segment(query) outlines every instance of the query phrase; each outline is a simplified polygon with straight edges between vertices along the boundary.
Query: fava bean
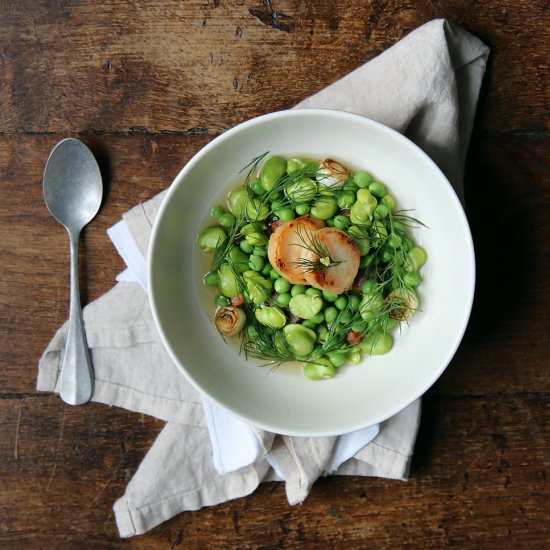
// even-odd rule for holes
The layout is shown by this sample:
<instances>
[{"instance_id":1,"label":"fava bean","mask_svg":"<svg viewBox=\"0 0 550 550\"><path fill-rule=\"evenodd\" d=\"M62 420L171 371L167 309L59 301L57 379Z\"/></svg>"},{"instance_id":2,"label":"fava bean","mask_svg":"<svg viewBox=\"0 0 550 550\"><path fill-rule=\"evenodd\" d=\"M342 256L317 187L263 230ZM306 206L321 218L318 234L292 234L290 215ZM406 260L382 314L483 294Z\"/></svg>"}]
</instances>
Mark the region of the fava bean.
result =
<instances>
[{"instance_id":1,"label":"fava bean","mask_svg":"<svg viewBox=\"0 0 550 550\"><path fill-rule=\"evenodd\" d=\"M299 294L292 297L289 304L290 312L294 315L303 319L310 319L318 314L323 307L323 301L321 297L316 295L313 296L305 294Z\"/></svg>"},{"instance_id":2,"label":"fava bean","mask_svg":"<svg viewBox=\"0 0 550 550\"><path fill-rule=\"evenodd\" d=\"M260 176L260 180L264 189L266 192L271 191L277 182L286 172L287 168L287 164L286 160L278 156L274 156L269 158L262 168Z\"/></svg>"},{"instance_id":3,"label":"fava bean","mask_svg":"<svg viewBox=\"0 0 550 550\"><path fill-rule=\"evenodd\" d=\"M335 369L332 363L327 359L322 358L318 358L313 361L311 361L305 364L303 369L304 375L308 378L312 380L318 380L330 378L336 373Z\"/></svg>"},{"instance_id":4,"label":"fava bean","mask_svg":"<svg viewBox=\"0 0 550 550\"><path fill-rule=\"evenodd\" d=\"M311 207L310 211L311 217L316 219L327 220L333 216L338 209L337 201L332 197L327 196L325 197L321 197L315 201Z\"/></svg>"},{"instance_id":5,"label":"fava bean","mask_svg":"<svg viewBox=\"0 0 550 550\"><path fill-rule=\"evenodd\" d=\"M229 209L232 214L236 217L243 217L245 214L245 210L249 202L249 196L247 190L244 188L240 188L230 192L227 200Z\"/></svg>"},{"instance_id":6,"label":"fava bean","mask_svg":"<svg viewBox=\"0 0 550 550\"><path fill-rule=\"evenodd\" d=\"M388 331L392 330L398 323L398 321L389 317L386 317L382 319L381 326L382 330L387 332Z\"/></svg>"},{"instance_id":7,"label":"fava bean","mask_svg":"<svg viewBox=\"0 0 550 550\"><path fill-rule=\"evenodd\" d=\"M257 232L252 232L247 234L245 238L248 243L254 247L259 246L267 246L268 242L268 238L265 234Z\"/></svg>"},{"instance_id":8,"label":"fava bean","mask_svg":"<svg viewBox=\"0 0 550 550\"><path fill-rule=\"evenodd\" d=\"M248 219L252 221L261 221L265 219L269 214L269 209L267 205L262 203L260 199L256 198L248 201L245 206L244 211Z\"/></svg>"},{"instance_id":9,"label":"fava bean","mask_svg":"<svg viewBox=\"0 0 550 550\"><path fill-rule=\"evenodd\" d=\"M408 252L407 257L406 270L410 272L416 271L425 263L427 259L427 255L425 250L421 247L413 246Z\"/></svg>"},{"instance_id":10,"label":"fava bean","mask_svg":"<svg viewBox=\"0 0 550 550\"><path fill-rule=\"evenodd\" d=\"M375 355L384 354L390 351L392 347L393 341L390 335L386 333L378 333L370 336L364 339L360 346L363 351L371 355Z\"/></svg>"},{"instance_id":11,"label":"fava bean","mask_svg":"<svg viewBox=\"0 0 550 550\"><path fill-rule=\"evenodd\" d=\"M278 199L276 200L272 200L271 204L271 208L274 212L281 209L285 208L286 204L282 199Z\"/></svg>"},{"instance_id":12,"label":"fava bean","mask_svg":"<svg viewBox=\"0 0 550 550\"><path fill-rule=\"evenodd\" d=\"M366 225L370 224L374 210L377 205L377 201L375 197L371 195L367 189L359 189L357 192L357 200L350 209L350 220L353 224Z\"/></svg>"},{"instance_id":13,"label":"fava bean","mask_svg":"<svg viewBox=\"0 0 550 550\"><path fill-rule=\"evenodd\" d=\"M412 249L413 245L412 241L407 237L406 236L402 236L401 239L402 243L401 244L401 248L406 252L410 251Z\"/></svg>"},{"instance_id":14,"label":"fava bean","mask_svg":"<svg viewBox=\"0 0 550 550\"><path fill-rule=\"evenodd\" d=\"M287 166L286 170L288 175L290 175L298 170L302 169L306 164L307 163L303 160L294 158L287 161Z\"/></svg>"},{"instance_id":15,"label":"fava bean","mask_svg":"<svg viewBox=\"0 0 550 550\"><path fill-rule=\"evenodd\" d=\"M391 262L394 256L394 251L389 248L385 246L381 248L379 252L379 256L382 261L382 262L387 263Z\"/></svg>"},{"instance_id":16,"label":"fava bean","mask_svg":"<svg viewBox=\"0 0 550 550\"><path fill-rule=\"evenodd\" d=\"M292 353L298 356L307 356L313 351L316 338L315 332L307 327L299 324L288 324L282 329L287 343Z\"/></svg>"},{"instance_id":17,"label":"fava bean","mask_svg":"<svg viewBox=\"0 0 550 550\"><path fill-rule=\"evenodd\" d=\"M376 266L377 260L377 258L375 254L368 254L364 256L361 256L360 263L360 267L363 268L367 268Z\"/></svg>"},{"instance_id":18,"label":"fava bean","mask_svg":"<svg viewBox=\"0 0 550 550\"><path fill-rule=\"evenodd\" d=\"M317 327L316 332L317 330L317 342L325 342L328 335L328 329L325 324Z\"/></svg>"},{"instance_id":19,"label":"fava bean","mask_svg":"<svg viewBox=\"0 0 550 550\"><path fill-rule=\"evenodd\" d=\"M340 352L333 351L328 353L327 356L330 361L334 367L338 368L342 366L346 361L346 356L344 353Z\"/></svg>"},{"instance_id":20,"label":"fava bean","mask_svg":"<svg viewBox=\"0 0 550 550\"><path fill-rule=\"evenodd\" d=\"M394 211L396 204L396 202L392 195L386 194L380 200L380 202L388 207L390 211Z\"/></svg>"},{"instance_id":21,"label":"fava bean","mask_svg":"<svg viewBox=\"0 0 550 550\"><path fill-rule=\"evenodd\" d=\"M286 187L286 194L292 201L301 202L307 202L313 199L317 192L317 184L311 178L302 178L302 179L292 182Z\"/></svg>"},{"instance_id":22,"label":"fava bean","mask_svg":"<svg viewBox=\"0 0 550 550\"><path fill-rule=\"evenodd\" d=\"M228 256L230 260L236 271L240 273L244 273L248 269L248 265L249 259L248 255L244 253L240 247L235 245L230 248L228 252Z\"/></svg>"},{"instance_id":23,"label":"fava bean","mask_svg":"<svg viewBox=\"0 0 550 550\"><path fill-rule=\"evenodd\" d=\"M350 364L354 365L358 365L361 361L361 355L360 350L356 349L351 351L347 353L347 358Z\"/></svg>"},{"instance_id":24,"label":"fava bean","mask_svg":"<svg viewBox=\"0 0 550 550\"><path fill-rule=\"evenodd\" d=\"M388 233L387 229L381 220L376 220L373 227L374 231L374 232L379 238L383 238L388 237Z\"/></svg>"},{"instance_id":25,"label":"fava bean","mask_svg":"<svg viewBox=\"0 0 550 550\"><path fill-rule=\"evenodd\" d=\"M402 245L402 237L401 237L397 234L393 234L387 239L386 244L390 247L396 249L400 248Z\"/></svg>"},{"instance_id":26,"label":"fava bean","mask_svg":"<svg viewBox=\"0 0 550 550\"><path fill-rule=\"evenodd\" d=\"M257 321L266 326L270 327L274 329L280 329L284 327L286 323L286 316L278 307L274 306L262 306L254 311Z\"/></svg>"},{"instance_id":27,"label":"fava bean","mask_svg":"<svg viewBox=\"0 0 550 550\"><path fill-rule=\"evenodd\" d=\"M269 297L270 292L272 288L272 284L270 280L266 279L256 272L252 270L248 270L243 273L243 278L250 298L254 304L259 305L266 301Z\"/></svg>"},{"instance_id":28,"label":"fava bean","mask_svg":"<svg viewBox=\"0 0 550 550\"><path fill-rule=\"evenodd\" d=\"M210 252L214 251L219 246L227 239L227 235L225 231L220 227L207 227L202 230L199 234L197 238L197 244L203 251Z\"/></svg>"},{"instance_id":29,"label":"fava bean","mask_svg":"<svg viewBox=\"0 0 550 550\"><path fill-rule=\"evenodd\" d=\"M229 263L221 264L218 270L218 276L219 278L218 287L221 293L225 296L230 298L239 294L239 284L232 267Z\"/></svg>"},{"instance_id":30,"label":"fava bean","mask_svg":"<svg viewBox=\"0 0 550 550\"><path fill-rule=\"evenodd\" d=\"M364 296L360 304L360 315L364 321L369 321L376 318L379 314L384 304L384 300L380 293L374 293L376 294L364 295Z\"/></svg>"},{"instance_id":31,"label":"fava bean","mask_svg":"<svg viewBox=\"0 0 550 550\"><path fill-rule=\"evenodd\" d=\"M256 223L250 223L246 224L242 227L240 231L243 236L246 236L251 233L264 231L266 228L265 224L261 223L262 222L258 222Z\"/></svg>"}]
</instances>

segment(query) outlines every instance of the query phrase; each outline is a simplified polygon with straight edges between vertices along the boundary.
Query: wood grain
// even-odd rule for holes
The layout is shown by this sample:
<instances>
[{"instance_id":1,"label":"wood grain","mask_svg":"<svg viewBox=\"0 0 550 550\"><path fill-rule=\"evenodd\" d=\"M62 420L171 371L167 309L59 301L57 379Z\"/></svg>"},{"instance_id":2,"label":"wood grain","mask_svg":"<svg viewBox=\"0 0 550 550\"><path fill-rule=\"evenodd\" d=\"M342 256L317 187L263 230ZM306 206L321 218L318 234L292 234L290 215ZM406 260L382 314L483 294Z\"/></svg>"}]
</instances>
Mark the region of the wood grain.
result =
<instances>
[{"instance_id":1,"label":"wood grain","mask_svg":"<svg viewBox=\"0 0 550 550\"><path fill-rule=\"evenodd\" d=\"M195 512L185 512L143 536L131 540L133 548L171 547L194 548L303 548L335 546L341 548L388 547L396 544L420 548L456 546L462 548L533 548L550 541L547 518L550 489L548 481L550 421L550 400L533 397L505 397L489 402L483 397L444 398L431 394L425 399L422 423L409 482L336 476L318 480L303 505L288 506L283 483L266 483L248 497ZM55 397L34 398L0 400L0 475L3 481L0 503L3 521L0 542L3 548L27 547L39 548L46 532L56 543L56 548L71 548L85 539L87 547L121 548L129 545L117 538L111 510L161 426L158 420L95 404L82 408L67 407Z\"/></svg>"},{"instance_id":2,"label":"wood grain","mask_svg":"<svg viewBox=\"0 0 550 550\"><path fill-rule=\"evenodd\" d=\"M0 351L0 547L5 548L311 548L549 548L550 387L548 326L550 254L549 100L548 77L549 9L543 0L496 1L439 0L354 2L350 0L204 1L24 1L0 3ZM444 16L476 34L492 48L466 167L465 183L467 208L477 254L477 289L473 313L465 338L446 372L426 396L410 481L330 477L319 480L302 506L288 506L283 483L264 484L251 496L195 512L183 513L141 537L119 540L112 509L164 424L153 418L97 404L77 408L66 406L57 397L35 392L36 366L43 349L68 314L68 238L43 205L41 182L45 161L52 146L66 135L80 136L97 156L107 188L100 214L85 231L80 251L82 303L87 303L106 293L123 267L105 232L127 209L167 187L187 160L220 132L250 117L291 106L371 59L424 22Z\"/></svg>"},{"instance_id":3,"label":"wood grain","mask_svg":"<svg viewBox=\"0 0 550 550\"><path fill-rule=\"evenodd\" d=\"M28 0L7 4L0 14L0 24L4 34L0 71L5 83L0 89L1 130L7 133L88 132L220 132L250 117L291 106L363 64L420 25L433 18L446 17L480 35L493 48L490 68L492 83L480 116L480 128L489 131L512 131L526 126L532 130L548 127L543 120L548 111L548 69L547 46L550 36L546 1L516 2L512 0L473 3L461 1L377 2L326 1L230 2L179 1L149 2L46 2L39 4Z\"/></svg>"}]
</instances>

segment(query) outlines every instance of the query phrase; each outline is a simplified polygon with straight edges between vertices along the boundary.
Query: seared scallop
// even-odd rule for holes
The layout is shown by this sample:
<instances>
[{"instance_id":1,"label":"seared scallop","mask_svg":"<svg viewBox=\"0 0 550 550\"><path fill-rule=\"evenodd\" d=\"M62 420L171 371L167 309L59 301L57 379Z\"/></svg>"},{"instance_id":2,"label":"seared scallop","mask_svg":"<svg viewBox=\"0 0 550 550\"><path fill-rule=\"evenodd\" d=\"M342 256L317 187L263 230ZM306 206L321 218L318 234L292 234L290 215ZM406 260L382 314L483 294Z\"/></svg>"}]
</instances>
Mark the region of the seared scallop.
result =
<instances>
[{"instance_id":1,"label":"seared scallop","mask_svg":"<svg viewBox=\"0 0 550 550\"><path fill-rule=\"evenodd\" d=\"M340 294L352 287L359 268L360 258L360 252L355 242L345 232L333 227L326 227L317 231L313 235L314 240L310 249L306 251L304 258L311 268L303 273L306 282L316 288L336 294Z\"/></svg>"}]
</instances>

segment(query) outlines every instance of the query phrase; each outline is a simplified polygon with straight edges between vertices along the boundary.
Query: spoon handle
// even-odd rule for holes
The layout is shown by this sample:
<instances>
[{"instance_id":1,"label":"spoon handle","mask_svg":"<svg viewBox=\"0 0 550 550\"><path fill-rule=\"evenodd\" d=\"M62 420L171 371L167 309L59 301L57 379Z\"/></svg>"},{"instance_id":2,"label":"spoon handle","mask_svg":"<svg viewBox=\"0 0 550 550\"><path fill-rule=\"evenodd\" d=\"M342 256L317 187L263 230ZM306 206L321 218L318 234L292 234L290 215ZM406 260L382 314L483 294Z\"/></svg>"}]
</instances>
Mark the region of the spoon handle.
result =
<instances>
[{"instance_id":1,"label":"spoon handle","mask_svg":"<svg viewBox=\"0 0 550 550\"><path fill-rule=\"evenodd\" d=\"M93 392L93 373L88 348L84 331L80 300L78 266L78 249L79 233L69 231L70 247L70 306L69 325L64 355L61 367L60 396L67 403L73 405L83 404L90 400Z\"/></svg>"}]
</instances>

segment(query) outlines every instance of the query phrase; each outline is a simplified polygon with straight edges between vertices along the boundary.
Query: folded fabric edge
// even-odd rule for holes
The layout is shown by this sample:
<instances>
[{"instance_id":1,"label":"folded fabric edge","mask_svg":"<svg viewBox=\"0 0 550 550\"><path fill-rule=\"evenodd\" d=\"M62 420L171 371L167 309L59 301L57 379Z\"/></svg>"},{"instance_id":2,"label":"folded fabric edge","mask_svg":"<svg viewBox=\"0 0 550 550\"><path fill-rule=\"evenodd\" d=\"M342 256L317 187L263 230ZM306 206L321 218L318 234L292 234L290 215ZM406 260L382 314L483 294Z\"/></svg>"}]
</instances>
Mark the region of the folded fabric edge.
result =
<instances>
[{"instance_id":1,"label":"folded fabric edge","mask_svg":"<svg viewBox=\"0 0 550 550\"><path fill-rule=\"evenodd\" d=\"M206 427L202 405L198 403L186 402L149 394L145 394L137 390L101 380L95 380L93 401L110 406L115 405L137 413L141 413L165 421L173 421L180 424ZM43 366L39 371L36 387L38 391L58 393L57 382L59 369L51 364ZM143 399L144 395L148 399Z\"/></svg>"},{"instance_id":2,"label":"folded fabric edge","mask_svg":"<svg viewBox=\"0 0 550 550\"><path fill-rule=\"evenodd\" d=\"M372 442L357 453L351 460L344 463L335 475L355 475L375 477L380 477L405 481L408 479L412 455L404 455L393 449L387 448L373 440Z\"/></svg>"},{"instance_id":3,"label":"folded fabric edge","mask_svg":"<svg viewBox=\"0 0 550 550\"><path fill-rule=\"evenodd\" d=\"M201 400L213 450L213 461L216 471L222 475L235 471L266 458L275 436L271 433L261 430L262 436L258 434L259 429L236 418L209 401L205 396L201 394Z\"/></svg>"},{"instance_id":4,"label":"folded fabric edge","mask_svg":"<svg viewBox=\"0 0 550 550\"><path fill-rule=\"evenodd\" d=\"M148 292L147 277L147 265L145 259L141 253L129 229L126 221L122 218L119 222L107 229L108 235L120 256L121 256L134 277L146 293Z\"/></svg>"},{"instance_id":5,"label":"folded fabric edge","mask_svg":"<svg viewBox=\"0 0 550 550\"><path fill-rule=\"evenodd\" d=\"M269 466L264 462L250 466L246 469L222 476L212 483L192 491L177 495L173 495L165 499L141 507L133 508L126 495L117 500L113 507L116 522L120 537L125 538L146 533L148 531L183 511L194 511L206 507L215 505L249 495L256 489L267 473Z\"/></svg>"}]
</instances>

